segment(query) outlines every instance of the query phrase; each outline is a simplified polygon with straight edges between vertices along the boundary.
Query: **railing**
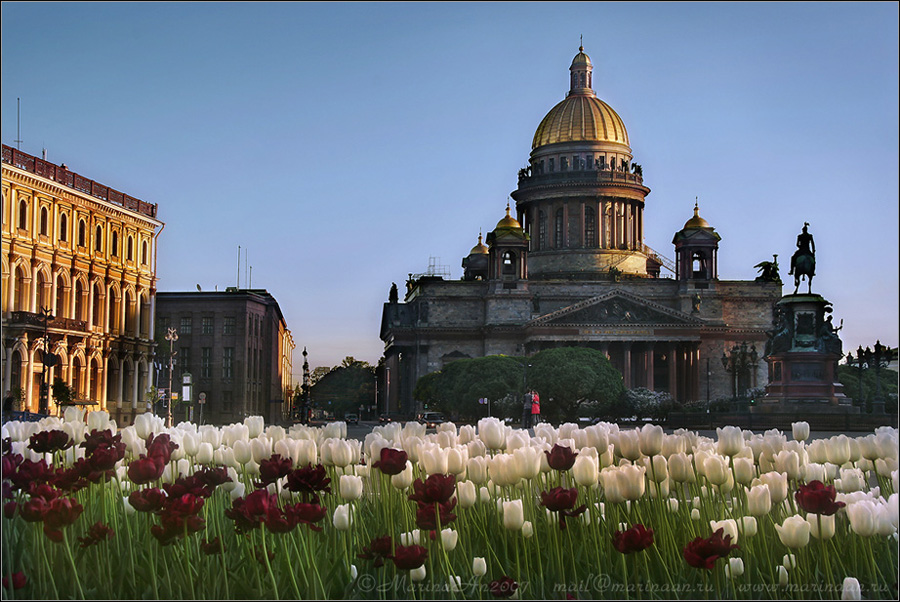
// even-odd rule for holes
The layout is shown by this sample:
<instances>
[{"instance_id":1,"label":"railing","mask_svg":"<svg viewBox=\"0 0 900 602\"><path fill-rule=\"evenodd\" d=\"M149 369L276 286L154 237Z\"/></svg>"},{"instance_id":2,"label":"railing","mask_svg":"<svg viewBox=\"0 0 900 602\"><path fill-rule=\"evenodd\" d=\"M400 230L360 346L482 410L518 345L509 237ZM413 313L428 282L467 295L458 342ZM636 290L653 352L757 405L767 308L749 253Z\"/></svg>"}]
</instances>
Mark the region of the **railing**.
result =
<instances>
[{"instance_id":1,"label":"railing","mask_svg":"<svg viewBox=\"0 0 900 602\"><path fill-rule=\"evenodd\" d=\"M642 175L624 171L604 169L588 169L584 170L570 170L528 174L520 171L518 181L519 187L523 187L552 184L560 182L569 182L581 184L592 184L621 183L638 185L642 186Z\"/></svg>"},{"instance_id":2,"label":"railing","mask_svg":"<svg viewBox=\"0 0 900 602\"><path fill-rule=\"evenodd\" d=\"M155 219L158 205L145 202L81 176L62 167L22 152L6 145L2 145L2 161L9 164L37 175L54 181L97 198L116 204L128 209Z\"/></svg>"},{"instance_id":3,"label":"railing","mask_svg":"<svg viewBox=\"0 0 900 602\"><path fill-rule=\"evenodd\" d=\"M23 311L15 311L10 313L9 326L32 326L44 328L44 318L42 314ZM52 317L47 323L49 328L56 330L87 331L87 325L86 321L60 317Z\"/></svg>"},{"instance_id":4,"label":"railing","mask_svg":"<svg viewBox=\"0 0 900 602\"><path fill-rule=\"evenodd\" d=\"M676 269L675 263L645 244L642 247L643 253L653 258L674 274Z\"/></svg>"}]
</instances>

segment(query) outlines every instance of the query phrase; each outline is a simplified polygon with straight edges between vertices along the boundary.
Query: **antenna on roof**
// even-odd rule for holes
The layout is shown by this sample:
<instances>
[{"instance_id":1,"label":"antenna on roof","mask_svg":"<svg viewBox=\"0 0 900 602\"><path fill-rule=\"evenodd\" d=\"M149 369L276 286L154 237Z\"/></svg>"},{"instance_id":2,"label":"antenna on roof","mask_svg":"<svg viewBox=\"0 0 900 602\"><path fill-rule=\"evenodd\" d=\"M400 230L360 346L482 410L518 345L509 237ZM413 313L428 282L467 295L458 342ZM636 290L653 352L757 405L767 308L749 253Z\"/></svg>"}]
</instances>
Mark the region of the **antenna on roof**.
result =
<instances>
[{"instance_id":1,"label":"antenna on roof","mask_svg":"<svg viewBox=\"0 0 900 602\"><path fill-rule=\"evenodd\" d=\"M20 150L20 144L22 141L20 135L20 98L17 97L17 139L13 142L15 142L17 146L17 150Z\"/></svg>"}]
</instances>

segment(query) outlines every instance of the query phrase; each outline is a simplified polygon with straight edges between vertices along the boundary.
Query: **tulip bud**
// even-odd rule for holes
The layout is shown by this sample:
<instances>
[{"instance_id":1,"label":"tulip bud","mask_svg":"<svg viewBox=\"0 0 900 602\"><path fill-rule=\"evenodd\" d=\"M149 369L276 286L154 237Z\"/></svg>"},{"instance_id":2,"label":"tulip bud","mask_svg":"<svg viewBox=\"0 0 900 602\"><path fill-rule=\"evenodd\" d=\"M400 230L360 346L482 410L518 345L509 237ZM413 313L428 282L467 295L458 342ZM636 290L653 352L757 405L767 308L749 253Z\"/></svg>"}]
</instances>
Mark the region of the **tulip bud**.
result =
<instances>
[{"instance_id":1,"label":"tulip bud","mask_svg":"<svg viewBox=\"0 0 900 602\"><path fill-rule=\"evenodd\" d=\"M415 529L410 532L400 533L400 539L401 545L404 546L419 545L420 539L420 529Z\"/></svg>"},{"instance_id":2,"label":"tulip bud","mask_svg":"<svg viewBox=\"0 0 900 602\"><path fill-rule=\"evenodd\" d=\"M426 577L427 573L425 565L423 565L415 569L409 571L410 580L413 582L419 582L423 581Z\"/></svg>"},{"instance_id":3,"label":"tulip bud","mask_svg":"<svg viewBox=\"0 0 900 602\"><path fill-rule=\"evenodd\" d=\"M744 567L743 560L739 557L732 557L728 559L728 563L725 567L725 574L726 578L734 579L744 574Z\"/></svg>"},{"instance_id":4,"label":"tulip bud","mask_svg":"<svg viewBox=\"0 0 900 602\"><path fill-rule=\"evenodd\" d=\"M700 520L701 517L700 512L698 508L693 508L691 511L691 519L694 520Z\"/></svg>"},{"instance_id":5,"label":"tulip bud","mask_svg":"<svg viewBox=\"0 0 900 602\"><path fill-rule=\"evenodd\" d=\"M490 490L486 486L482 486L479 490L479 499L481 503L485 503L490 501L491 497Z\"/></svg>"},{"instance_id":6,"label":"tulip bud","mask_svg":"<svg viewBox=\"0 0 900 602\"><path fill-rule=\"evenodd\" d=\"M573 477L577 484L584 486L592 486L597 484L599 479L599 471L596 458L583 454L579 454L576 458L572 470Z\"/></svg>"},{"instance_id":7,"label":"tulip bud","mask_svg":"<svg viewBox=\"0 0 900 602\"><path fill-rule=\"evenodd\" d=\"M333 524L336 529L340 531L346 531L350 529L352 523L351 504L343 504L335 507L333 518Z\"/></svg>"},{"instance_id":8,"label":"tulip bud","mask_svg":"<svg viewBox=\"0 0 900 602\"><path fill-rule=\"evenodd\" d=\"M797 566L796 555L788 553L783 556L782 562L782 566L789 571L795 569Z\"/></svg>"},{"instance_id":9,"label":"tulip bud","mask_svg":"<svg viewBox=\"0 0 900 602\"><path fill-rule=\"evenodd\" d=\"M474 557L473 560L472 570L475 577L481 577L485 575L487 571L487 567L485 559L482 557Z\"/></svg>"},{"instance_id":10,"label":"tulip bud","mask_svg":"<svg viewBox=\"0 0 900 602\"><path fill-rule=\"evenodd\" d=\"M359 476L346 475L341 475L339 482L339 487L341 498L346 501L356 500L361 497L363 489L363 481Z\"/></svg>"},{"instance_id":11,"label":"tulip bud","mask_svg":"<svg viewBox=\"0 0 900 602\"><path fill-rule=\"evenodd\" d=\"M758 531L758 526L757 519L753 516L745 516L736 521L739 529L743 536L748 537L754 536Z\"/></svg>"},{"instance_id":12,"label":"tulip bud","mask_svg":"<svg viewBox=\"0 0 900 602\"><path fill-rule=\"evenodd\" d=\"M795 515L787 518L782 525L775 525L776 530L780 539L785 546L794 549L805 547L809 543L810 529L810 523L800 515Z\"/></svg>"},{"instance_id":13,"label":"tulip bud","mask_svg":"<svg viewBox=\"0 0 900 602\"><path fill-rule=\"evenodd\" d=\"M788 576L788 572L783 565L778 565L777 570L778 580L779 586L785 586L788 584L789 580Z\"/></svg>"},{"instance_id":14,"label":"tulip bud","mask_svg":"<svg viewBox=\"0 0 900 602\"><path fill-rule=\"evenodd\" d=\"M792 432L793 436L796 441L805 441L809 438L810 432L810 427L808 422L802 421L792 423Z\"/></svg>"},{"instance_id":15,"label":"tulip bud","mask_svg":"<svg viewBox=\"0 0 900 602\"><path fill-rule=\"evenodd\" d=\"M861 600L861 589L859 581L853 577L847 577L843 580L841 599L844 600Z\"/></svg>"},{"instance_id":16,"label":"tulip bud","mask_svg":"<svg viewBox=\"0 0 900 602\"><path fill-rule=\"evenodd\" d=\"M662 426L650 424L646 424L639 430L639 446L641 454L648 456L653 456L659 454L662 449L665 434Z\"/></svg>"},{"instance_id":17,"label":"tulip bud","mask_svg":"<svg viewBox=\"0 0 900 602\"><path fill-rule=\"evenodd\" d=\"M456 546L458 542L458 532L449 528L441 530L441 542L442 546L445 551L452 551Z\"/></svg>"},{"instance_id":18,"label":"tulip bud","mask_svg":"<svg viewBox=\"0 0 900 602\"><path fill-rule=\"evenodd\" d=\"M703 464L704 473L708 481L714 485L723 485L728 482L728 467L725 461L721 456L715 455L710 455L705 460Z\"/></svg>"},{"instance_id":19,"label":"tulip bud","mask_svg":"<svg viewBox=\"0 0 900 602\"><path fill-rule=\"evenodd\" d=\"M680 483L697 481L691 461L691 457L682 452L678 452L670 456L668 460L668 468L670 476L673 481Z\"/></svg>"},{"instance_id":20,"label":"tulip bud","mask_svg":"<svg viewBox=\"0 0 900 602\"><path fill-rule=\"evenodd\" d=\"M531 521L524 521L522 527L522 531L523 535L526 539L532 537L534 532L533 525Z\"/></svg>"},{"instance_id":21,"label":"tulip bud","mask_svg":"<svg viewBox=\"0 0 900 602\"><path fill-rule=\"evenodd\" d=\"M400 473L391 476L391 484L395 489L403 490L407 488L412 484L413 478L413 468L412 463L408 462L405 467Z\"/></svg>"},{"instance_id":22,"label":"tulip bud","mask_svg":"<svg viewBox=\"0 0 900 602\"><path fill-rule=\"evenodd\" d=\"M724 456L733 456L740 452L744 447L743 433L741 427L726 426L716 429L718 437L717 448L717 453Z\"/></svg>"},{"instance_id":23,"label":"tulip bud","mask_svg":"<svg viewBox=\"0 0 900 602\"><path fill-rule=\"evenodd\" d=\"M471 481L460 481L457 485L457 496L460 507L467 508L474 506L477 500L477 492L475 483Z\"/></svg>"},{"instance_id":24,"label":"tulip bud","mask_svg":"<svg viewBox=\"0 0 900 602\"><path fill-rule=\"evenodd\" d=\"M679 509L679 500L676 498L669 498L667 504L668 502L668 507L669 511L673 513L677 513Z\"/></svg>"},{"instance_id":25,"label":"tulip bud","mask_svg":"<svg viewBox=\"0 0 900 602\"><path fill-rule=\"evenodd\" d=\"M521 498L516 500L503 502L503 523L505 528L509 530L520 530L524 522L524 513L523 504Z\"/></svg>"},{"instance_id":26,"label":"tulip bud","mask_svg":"<svg viewBox=\"0 0 900 602\"><path fill-rule=\"evenodd\" d=\"M823 515L819 514L812 516L808 516L807 520L810 524L810 532L813 537L825 540L829 539L835 535L835 515Z\"/></svg>"}]
</instances>

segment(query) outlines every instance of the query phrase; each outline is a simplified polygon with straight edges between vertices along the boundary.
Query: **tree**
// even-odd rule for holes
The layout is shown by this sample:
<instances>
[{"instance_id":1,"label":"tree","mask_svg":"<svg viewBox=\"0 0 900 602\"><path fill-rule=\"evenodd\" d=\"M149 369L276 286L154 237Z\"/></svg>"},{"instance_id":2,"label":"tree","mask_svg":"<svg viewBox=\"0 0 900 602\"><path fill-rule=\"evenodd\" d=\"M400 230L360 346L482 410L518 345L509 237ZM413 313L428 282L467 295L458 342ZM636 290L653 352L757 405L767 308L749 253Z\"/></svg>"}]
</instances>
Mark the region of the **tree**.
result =
<instances>
[{"instance_id":1,"label":"tree","mask_svg":"<svg viewBox=\"0 0 900 602\"><path fill-rule=\"evenodd\" d=\"M66 384L62 379L56 378L52 386L52 395L58 406L65 406L73 404L77 396L75 388Z\"/></svg>"},{"instance_id":2,"label":"tree","mask_svg":"<svg viewBox=\"0 0 900 602\"><path fill-rule=\"evenodd\" d=\"M456 419L473 420L487 415L487 408L479 403L480 399L487 398L493 403L502 400L511 394L520 394L522 389L522 363L515 358L499 355L486 357L456 360L446 366L443 370L425 375L418 380L413 394L416 399L428 405L429 410L434 409ZM496 407L492 407L492 414L497 415Z\"/></svg>"},{"instance_id":3,"label":"tree","mask_svg":"<svg viewBox=\"0 0 900 602\"><path fill-rule=\"evenodd\" d=\"M332 412L335 416L342 417L347 413L357 413L360 406L367 407L375 404L375 368L366 362L347 357L343 360L342 364L331 369L325 375L320 377L310 390L310 399L314 407Z\"/></svg>"},{"instance_id":4,"label":"tree","mask_svg":"<svg viewBox=\"0 0 900 602\"><path fill-rule=\"evenodd\" d=\"M545 350L528 358L527 387L539 392L540 398L542 419L553 422L577 420L581 410L589 406L594 413L603 411L621 398L625 391L621 376L601 351L582 347L567 347Z\"/></svg>"},{"instance_id":5,"label":"tree","mask_svg":"<svg viewBox=\"0 0 900 602\"><path fill-rule=\"evenodd\" d=\"M837 378L844 386L843 390L844 394L853 399L854 404L861 405L863 413L870 410L871 402L875 399L877 390L876 374L873 368L864 369L862 375L862 399L860 399L860 390L859 369L855 366L849 366L845 364L838 365ZM885 402L885 411L889 413L896 413L898 405L898 372L882 367L880 374L882 396Z\"/></svg>"}]
</instances>

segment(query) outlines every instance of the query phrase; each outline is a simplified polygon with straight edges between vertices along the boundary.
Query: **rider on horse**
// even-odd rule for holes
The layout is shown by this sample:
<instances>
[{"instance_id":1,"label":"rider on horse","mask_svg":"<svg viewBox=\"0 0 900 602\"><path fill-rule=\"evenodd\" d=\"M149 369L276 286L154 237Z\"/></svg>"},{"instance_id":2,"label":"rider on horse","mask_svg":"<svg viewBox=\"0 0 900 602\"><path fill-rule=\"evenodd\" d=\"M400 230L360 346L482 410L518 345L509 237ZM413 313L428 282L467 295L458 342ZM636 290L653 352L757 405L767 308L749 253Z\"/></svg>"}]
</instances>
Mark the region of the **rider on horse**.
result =
<instances>
[{"instance_id":1,"label":"rider on horse","mask_svg":"<svg viewBox=\"0 0 900 602\"><path fill-rule=\"evenodd\" d=\"M812 235L808 233L809 222L805 222L802 229L802 233L798 235L796 244L798 248L793 255L791 259L791 267L788 275L793 275L796 267L798 257L805 256L809 257L811 261L811 267L808 272L808 276L813 276L815 267L815 243Z\"/></svg>"}]
</instances>

